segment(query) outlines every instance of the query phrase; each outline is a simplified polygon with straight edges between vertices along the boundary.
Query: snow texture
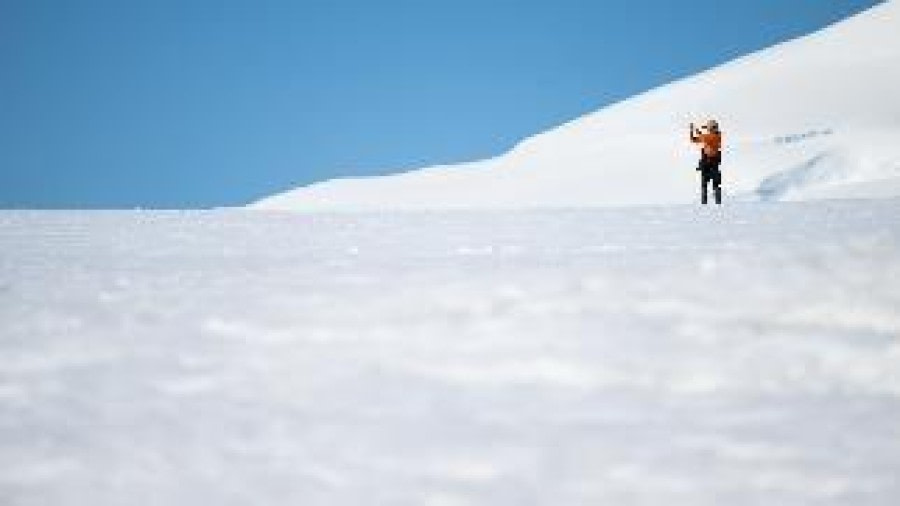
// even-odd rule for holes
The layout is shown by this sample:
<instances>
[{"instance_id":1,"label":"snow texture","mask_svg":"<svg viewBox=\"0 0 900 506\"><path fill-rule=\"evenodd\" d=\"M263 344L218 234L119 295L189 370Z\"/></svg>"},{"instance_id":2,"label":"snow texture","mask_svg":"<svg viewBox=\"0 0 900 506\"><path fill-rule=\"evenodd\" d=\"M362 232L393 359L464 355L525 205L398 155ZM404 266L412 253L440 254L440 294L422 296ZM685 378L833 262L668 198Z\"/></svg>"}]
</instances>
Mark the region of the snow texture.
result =
<instances>
[{"instance_id":1,"label":"snow texture","mask_svg":"<svg viewBox=\"0 0 900 506\"><path fill-rule=\"evenodd\" d=\"M716 117L724 128L724 189L729 200L803 200L820 198L900 196L900 41L900 0L891 0L816 33L769 48L621 102L519 143L511 152L493 159L460 165L434 167L390 176L327 181L260 200L252 208L314 211L343 210L534 208L648 205L691 202L697 200L697 149L688 143L688 124Z\"/></svg>"},{"instance_id":2,"label":"snow texture","mask_svg":"<svg viewBox=\"0 0 900 506\"><path fill-rule=\"evenodd\" d=\"M0 212L0 504L7 505L574 505L896 505L900 498L900 200L885 199L592 210L306 214L247 211L185 212Z\"/></svg>"}]
</instances>

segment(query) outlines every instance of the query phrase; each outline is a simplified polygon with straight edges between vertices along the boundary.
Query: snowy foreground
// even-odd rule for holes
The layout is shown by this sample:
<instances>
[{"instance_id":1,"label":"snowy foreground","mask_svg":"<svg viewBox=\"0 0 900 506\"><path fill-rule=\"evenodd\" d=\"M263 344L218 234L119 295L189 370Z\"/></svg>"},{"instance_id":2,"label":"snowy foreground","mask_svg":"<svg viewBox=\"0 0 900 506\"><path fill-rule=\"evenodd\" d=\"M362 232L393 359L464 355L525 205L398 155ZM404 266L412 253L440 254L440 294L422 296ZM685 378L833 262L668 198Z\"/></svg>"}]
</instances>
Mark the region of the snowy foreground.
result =
<instances>
[{"instance_id":1,"label":"snowy foreground","mask_svg":"<svg viewBox=\"0 0 900 506\"><path fill-rule=\"evenodd\" d=\"M0 212L0 504L7 505L634 505L896 505L900 498L900 200L750 204L702 209L693 206L569 211L301 215L242 211L194 212Z\"/></svg>"}]
</instances>

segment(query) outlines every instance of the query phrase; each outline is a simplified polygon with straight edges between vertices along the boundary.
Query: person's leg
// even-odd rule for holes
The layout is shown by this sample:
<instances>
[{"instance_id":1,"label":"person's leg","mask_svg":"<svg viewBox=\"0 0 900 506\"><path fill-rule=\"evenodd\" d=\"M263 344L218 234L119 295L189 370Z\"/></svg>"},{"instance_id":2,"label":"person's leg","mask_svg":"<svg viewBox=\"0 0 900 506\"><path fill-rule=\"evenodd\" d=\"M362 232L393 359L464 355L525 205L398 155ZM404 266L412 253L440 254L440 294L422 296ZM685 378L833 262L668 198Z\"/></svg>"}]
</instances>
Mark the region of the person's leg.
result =
<instances>
[{"instance_id":1,"label":"person's leg","mask_svg":"<svg viewBox=\"0 0 900 506\"><path fill-rule=\"evenodd\" d=\"M709 181L709 172L704 166L701 170L701 185L700 189L701 197L701 204L706 205L707 203L707 188Z\"/></svg>"},{"instance_id":2,"label":"person's leg","mask_svg":"<svg viewBox=\"0 0 900 506\"><path fill-rule=\"evenodd\" d=\"M718 167L717 167L712 170L712 180L715 197L716 204L721 205L722 198L721 189L721 173Z\"/></svg>"},{"instance_id":3,"label":"person's leg","mask_svg":"<svg viewBox=\"0 0 900 506\"><path fill-rule=\"evenodd\" d=\"M722 197L721 196L721 173L720 169L721 163L721 152L713 160L714 164L712 168L713 170L713 181L715 194L716 204L721 204Z\"/></svg>"},{"instance_id":4,"label":"person's leg","mask_svg":"<svg viewBox=\"0 0 900 506\"><path fill-rule=\"evenodd\" d=\"M701 204L707 204L707 196L708 174L708 166L707 159L705 155L701 154L701 157L699 161L697 170L699 171L700 179L700 190Z\"/></svg>"}]
</instances>

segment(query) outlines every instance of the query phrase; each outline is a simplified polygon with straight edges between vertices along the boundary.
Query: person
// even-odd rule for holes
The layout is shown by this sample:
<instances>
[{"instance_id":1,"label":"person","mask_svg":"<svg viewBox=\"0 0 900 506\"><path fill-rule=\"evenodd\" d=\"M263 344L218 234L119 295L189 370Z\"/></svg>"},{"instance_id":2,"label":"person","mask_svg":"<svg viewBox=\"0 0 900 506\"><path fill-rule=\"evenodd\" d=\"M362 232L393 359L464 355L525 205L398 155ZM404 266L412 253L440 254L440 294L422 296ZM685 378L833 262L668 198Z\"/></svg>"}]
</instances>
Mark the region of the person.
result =
<instances>
[{"instance_id":1,"label":"person","mask_svg":"<svg viewBox=\"0 0 900 506\"><path fill-rule=\"evenodd\" d=\"M697 130L692 122L690 126L690 142L701 145L701 157L697 169L701 176L701 204L707 204L707 189L710 182L712 182L715 200L716 204L721 204L721 175L720 168L721 162L722 136L717 121L710 119L701 129Z\"/></svg>"}]
</instances>

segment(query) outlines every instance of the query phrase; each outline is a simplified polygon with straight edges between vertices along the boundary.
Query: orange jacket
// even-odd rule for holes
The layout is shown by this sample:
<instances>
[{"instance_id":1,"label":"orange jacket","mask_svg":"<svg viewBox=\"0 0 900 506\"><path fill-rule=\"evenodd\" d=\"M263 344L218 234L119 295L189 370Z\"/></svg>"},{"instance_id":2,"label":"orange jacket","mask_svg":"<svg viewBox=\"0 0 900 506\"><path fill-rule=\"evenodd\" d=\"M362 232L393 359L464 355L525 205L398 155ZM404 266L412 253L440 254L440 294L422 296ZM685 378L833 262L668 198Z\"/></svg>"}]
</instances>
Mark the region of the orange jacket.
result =
<instances>
[{"instance_id":1,"label":"orange jacket","mask_svg":"<svg viewBox=\"0 0 900 506\"><path fill-rule=\"evenodd\" d=\"M692 143L702 144L702 150L705 155L712 156L720 153L722 145L722 137L720 132L701 133L695 136L692 131L691 138Z\"/></svg>"}]
</instances>

